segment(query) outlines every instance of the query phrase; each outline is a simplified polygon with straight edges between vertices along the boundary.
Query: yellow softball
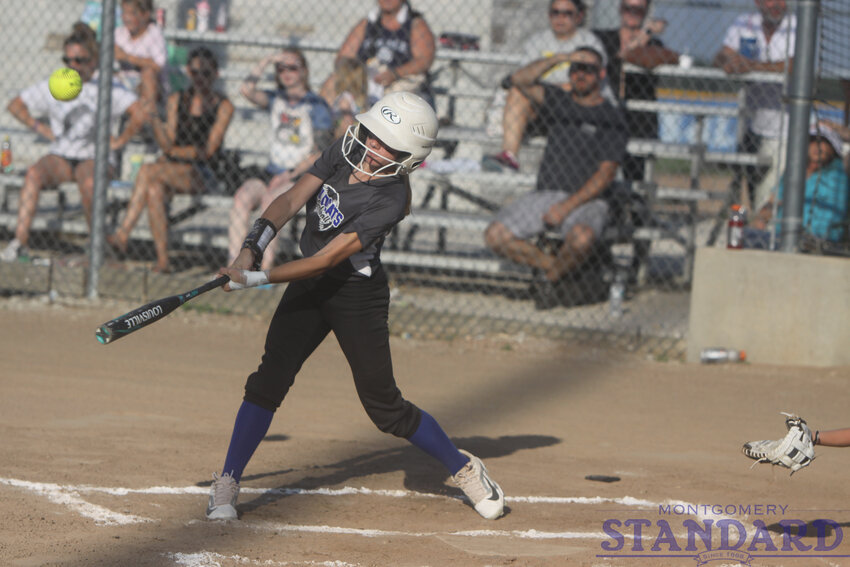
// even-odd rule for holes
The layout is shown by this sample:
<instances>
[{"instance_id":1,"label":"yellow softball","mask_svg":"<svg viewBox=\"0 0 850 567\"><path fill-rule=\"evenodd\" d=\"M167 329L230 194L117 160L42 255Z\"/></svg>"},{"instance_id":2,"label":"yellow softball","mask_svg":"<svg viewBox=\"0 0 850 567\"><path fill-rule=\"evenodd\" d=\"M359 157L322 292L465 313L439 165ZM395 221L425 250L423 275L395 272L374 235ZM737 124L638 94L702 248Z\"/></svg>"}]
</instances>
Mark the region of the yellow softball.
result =
<instances>
[{"instance_id":1,"label":"yellow softball","mask_svg":"<svg viewBox=\"0 0 850 567\"><path fill-rule=\"evenodd\" d=\"M77 97L81 91L82 87L81 77L77 71L70 68L60 68L53 72L49 79L49 89L52 96L58 100L65 101L69 101Z\"/></svg>"}]
</instances>

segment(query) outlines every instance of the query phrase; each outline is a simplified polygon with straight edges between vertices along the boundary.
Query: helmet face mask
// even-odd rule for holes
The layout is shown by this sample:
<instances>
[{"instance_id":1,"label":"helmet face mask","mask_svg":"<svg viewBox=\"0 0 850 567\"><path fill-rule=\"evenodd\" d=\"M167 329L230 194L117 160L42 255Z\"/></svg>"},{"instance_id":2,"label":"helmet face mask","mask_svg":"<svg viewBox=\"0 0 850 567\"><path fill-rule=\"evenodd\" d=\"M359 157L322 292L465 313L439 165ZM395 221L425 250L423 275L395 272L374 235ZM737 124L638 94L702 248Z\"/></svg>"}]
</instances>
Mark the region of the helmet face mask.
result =
<instances>
[{"instance_id":1,"label":"helmet face mask","mask_svg":"<svg viewBox=\"0 0 850 567\"><path fill-rule=\"evenodd\" d=\"M401 152L389 147L362 124L358 123L348 127L345 136L343 144L343 154L349 164L362 173L375 177L387 177L406 173L405 168L402 162L410 155L406 153ZM381 154L370 148L367 143L368 137L373 137L395 154L395 159ZM368 155L386 164L373 171L368 171L363 168Z\"/></svg>"},{"instance_id":2,"label":"helmet face mask","mask_svg":"<svg viewBox=\"0 0 850 567\"><path fill-rule=\"evenodd\" d=\"M427 158L436 140L438 125L436 114L429 104L417 95L407 92L398 92L385 95L367 111L356 116L357 122L348 128L343 141L342 152L347 162L357 170L370 176L383 177L409 174L414 170ZM369 148L366 142L369 135L380 141L382 145L396 152L394 159L390 159ZM367 155L371 155L386 163L374 171L368 171L363 167Z\"/></svg>"}]
</instances>

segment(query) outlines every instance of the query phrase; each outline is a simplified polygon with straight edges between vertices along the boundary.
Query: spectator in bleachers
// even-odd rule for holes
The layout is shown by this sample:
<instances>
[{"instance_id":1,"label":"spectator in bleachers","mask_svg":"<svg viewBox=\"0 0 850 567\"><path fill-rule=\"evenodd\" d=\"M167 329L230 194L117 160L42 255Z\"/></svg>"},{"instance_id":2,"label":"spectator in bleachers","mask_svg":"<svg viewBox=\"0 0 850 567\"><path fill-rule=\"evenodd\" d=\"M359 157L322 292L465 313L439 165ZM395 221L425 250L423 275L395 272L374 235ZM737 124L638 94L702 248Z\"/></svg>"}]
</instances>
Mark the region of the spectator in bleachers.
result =
<instances>
[{"instance_id":1,"label":"spectator in bleachers","mask_svg":"<svg viewBox=\"0 0 850 567\"><path fill-rule=\"evenodd\" d=\"M648 73L625 73L623 67L626 62L647 69L652 69L663 64L678 64L678 54L666 48L658 37L666 26L663 20L647 20L651 0L621 0L620 9L621 24L619 28L594 31L606 49L608 57L607 76L612 89L617 98L624 103L629 100L656 100L657 77ZM658 136L658 112L625 111L630 136L635 138L654 139ZM625 180L643 180L645 158L627 155L622 167Z\"/></svg>"},{"instance_id":2,"label":"spectator in bleachers","mask_svg":"<svg viewBox=\"0 0 850 567\"><path fill-rule=\"evenodd\" d=\"M218 64L213 52L201 46L189 54L187 66L191 86L185 91L174 93L168 97L166 122L162 121L155 109L149 113L148 118L154 137L163 152L155 163L141 165L125 215L117 231L107 237L107 242L120 254L126 254L131 231L146 207L157 259L152 271L166 273L172 270L169 259L167 203L174 193L200 193L219 182L215 174L225 133L230 123L235 108L226 96L213 88L218 75Z\"/></svg>"},{"instance_id":3,"label":"spectator in bleachers","mask_svg":"<svg viewBox=\"0 0 850 567\"><path fill-rule=\"evenodd\" d=\"M818 124L823 128L827 129L831 129L835 131L844 143L845 142L850 143L850 126L827 120L820 120ZM850 173L850 152L844 158L845 169ZM847 122L849 117L845 113L845 122ZM848 102L850 102L850 98L848 98Z\"/></svg>"},{"instance_id":4,"label":"spectator in bleachers","mask_svg":"<svg viewBox=\"0 0 850 567\"><path fill-rule=\"evenodd\" d=\"M369 104L374 103L386 93L404 91L416 93L434 105L428 73L433 63L436 49L435 38L423 15L412 8L408 0L377 0L377 5L351 30L337 53L337 62L343 58L356 58L366 64L369 83ZM321 90L322 96L327 100L333 98L335 73L324 82Z\"/></svg>"},{"instance_id":5,"label":"spectator in bleachers","mask_svg":"<svg viewBox=\"0 0 850 567\"><path fill-rule=\"evenodd\" d=\"M817 125L813 125L810 130L803 204L802 230L804 237L831 242L840 242L845 236L850 188L847 174L842 163L842 141L838 134L832 129ZM760 209L744 232L744 247L768 249L770 246L771 234L767 227L773 218L774 197L772 193L767 202ZM785 180L784 175L779 184L775 199L778 204L775 231L777 242L780 235L780 220L783 215L782 201L785 190Z\"/></svg>"},{"instance_id":6,"label":"spectator in bleachers","mask_svg":"<svg viewBox=\"0 0 850 567\"><path fill-rule=\"evenodd\" d=\"M523 45L523 67L541 58L570 53L582 46L590 46L601 54L604 62L607 66L607 58L604 46L591 31L583 27L586 8L583 0L551 0L549 4L549 17L550 27L529 37ZM502 148L500 153L484 157L482 165L485 169L498 171L503 169L518 170L520 166L518 159L519 150L524 136L547 135L546 121L539 116L535 107L521 87L515 85L508 88L502 119ZM546 84L555 85L570 85L569 61L553 66L538 78Z\"/></svg>"},{"instance_id":7,"label":"spectator in bleachers","mask_svg":"<svg viewBox=\"0 0 850 567\"><path fill-rule=\"evenodd\" d=\"M739 74L751 72L782 72L793 64L795 48L796 17L787 11L786 0L754 0L759 11L738 16L726 32L722 47L715 57L714 64L730 74ZM783 122L787 123L783 116L782 83L749 82L747 86L746 93L747 125L739 150L745 152L755 152L769 157L774 161L768 169L748 167L744 173L750 207L754 210L762 206L776 186L780 172L784 169L785 152L780 152Z\"/></svg>"},{"instance_id":8,"label":"spectator in bleachers","mask_svg":"<svg viewBox=\"0 0 850 567\"><path fill-rule=\"evenodd\" d=\"M368 79L365 65L359 60L355 58L341 58L336 62L335 69L334 91L331 98L326 100L332 110L334 121L334 139L343 136L348 128L356 122L355 115L368 108Z\"/></svg>"},{"instance_id":9,"label":"spectator in bleachers","mask_svg":"<svg viewBox=\"0 0 850 567\"><path fill-rule=\"evenodd\" d=\"M238 256L242 243L249 232L254 211L262 211L275 199L292 187L296 179L308 170L333 139L331 112L326 102L310 89L308 64L302 52L294 48L287 48L261 60L242 84L240 94L259 107L269 110L272 139L269 162L266 168L244 181L235 194L230 211L229 235L229 264ZM275 90L259 90L256 84L269 63L274 65L276 86ZM274 265L277 240L270 242L264 261L264 269Z\"/></svg>"},{"instance_id":10,"label":"spectator in bleachers","mask_svg":"<svg viewBox=\"0 0 850 567\"><path fill-rule=\"evenodd\" d=\"M625 121L622 111L603 96L602 85L606 73L602 54L590 47L581 47L571 54L560 53L534 62L516 71L510 78L511 83L521 87L549 126L549 136L538 174L536 190L520 197L501 209L485 232L486 245L498 254L541 271L547 280L533 289L538 307L553 307L559 302L559 282L573 270L579 270L589 257L607 222L609 206L603 195L612 183L623 158L627 139ZM563 242L555 252L547 252L528 240L543 233L547 229L558 232L563 238ZM538 81L550 68L569 63L570 86L554 85Z\"/></svg>"},{"instance_id":11,"label":"spectator in bleachers","mask_svg":"<svg viewBox=\"0 0 850 567\"><path fill-rule=\"evenodd\" d=\"M115 60L120 67L115 77L131 90L136 90L143 105L156 104L166 83L163 79L167 56L166 42L162 31L156 23L152 21L153 0L122 0L121 4L122 8L121 17L123 25L115 30Z\"/></svg>"},{"instance_id":12,"label":"spectator in bleachers","mask_svg":"<svg viewBox=\"0 0 850 567\"><path fill-rule=\"evenodd\" d=\"M822 128L827 128L833 130L841 138L842 142L850 143L850 127L846 123L850 119L845 110L844 118L845 124L840 124L837 122L833 122L830 120L822 120L817 123ZM844 170L850 173L850 152L844 155ZM850 239L850 227L848 227L848 232L846 235L849 241ZM850 103L850 98L848 98L846 102ZM850 92L848 92L848 97L850 97Z\"/></svg>"},{"instance_id":13,"label":"spectator in bleachers","mask_svg":"<svg viewBox=\"0 0 850 567\"><path fill-rule=\"evenodd\" d=\"M0 253L0 259L10 262L27 255L30 229L36 210L41 190L46 187L54 187L64 182L75 181L79 188L83 208L87 222L91 223L91 213L94 183L94 168L98 90L98 46L94 32L87 24L76 22L71 33L63 42L63 60L66 66L79 72L83 85L80 95L70 101L60 101L53 98L49 91L47 78L25 89L9 103L8 108L13 117L51 143L47 154L27 169L20 195L15 237ZM111 124L114 129L124 114L130 115L130 119L123 131L109 143L112 150L121 149L144 122L142 110L135 94L115 83L112 90ZM116 155L110 154L109 174L113 175L117 163Z\"/></svg>"}]
</instances>

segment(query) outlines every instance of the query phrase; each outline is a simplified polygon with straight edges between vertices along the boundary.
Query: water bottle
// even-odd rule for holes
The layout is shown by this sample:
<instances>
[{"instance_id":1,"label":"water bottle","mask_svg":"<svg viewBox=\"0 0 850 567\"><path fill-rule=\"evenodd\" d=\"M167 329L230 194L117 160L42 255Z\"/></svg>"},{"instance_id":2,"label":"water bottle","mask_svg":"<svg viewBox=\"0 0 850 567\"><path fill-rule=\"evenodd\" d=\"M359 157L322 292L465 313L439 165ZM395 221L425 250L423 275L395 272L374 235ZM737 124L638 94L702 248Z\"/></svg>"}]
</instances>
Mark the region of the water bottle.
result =
<instances>
[{"instance_id":1,"label":"water bottle","mask_svg":"<svg viewBox=\"0 0 850 567\"><path fill-rule=\"evenodd\" d=\"M623 303L625 296L625 283L626 277L622 270L618 269L615 273L614 280L611 285L609 292L609 313L612 318L620 318L623 314Z\"/></svg>"},{"instance_id":2,"label":"water bottle","mask_svg":"<svg viewBox=\"0 0 850 567\"><path fill-rule=\"evenodd\" d=\"M225 2L222 2L219 7L215 23L215 32L225 32L227 29L227 6Z\"/></svg>"},{"instance_id":3,"label":"water bottle","mask_svg":"<svg viewBox=\"0 0 850 567\"><path fill-rule=\"evenodd\" d=\"M732 205L727 227L727 249L739 249L743 248L743 232L746 221L746 212L745 208L738 204Z\"/></svg>"},{"instance_id":4,"label":"water bottle","mask_svg":"<svg viewBox=\"0 0 850 567\"><path fill-rule=\"evenodd\" d=\"M195 8L188 8L186 16L186 31L195 31L197 27L197 12Z\"/></svg>"},{"instance_id":5,"label":"water bottle","mask_svg":"<svg viewBox=\"0 0 850 567\"><path fill-rule=\"evenodd\" d=\"M210 16L210 3L206 0L199 0L196 5L197 21L197 26L196 28L198 32L206 32L209 30Z\"/></svg>"},{"instance_id":6,"label":"water bottle","mask_svg":"<svg viewBox=\"0 0 850 567\"><path fill-rule=\"evenodd\" d=\"M13 164L12 147L10 139L8 135L3 138L2 145L2 150L0 153L0 169L3 173L7 173L13 171Z\"/></svg>"},{"instance_id":7,"label":"water bottle","mask_svg":"<svg viewBox=\"0 0 850 567\"><path fill-rule=\"evenodd\" d=\"M739 350L716 347L703 349L700 354L700 362L709 364L712 363L737 362L744 362L746 359L746 354L744 350Z\"/></svg>"}]
</instances>

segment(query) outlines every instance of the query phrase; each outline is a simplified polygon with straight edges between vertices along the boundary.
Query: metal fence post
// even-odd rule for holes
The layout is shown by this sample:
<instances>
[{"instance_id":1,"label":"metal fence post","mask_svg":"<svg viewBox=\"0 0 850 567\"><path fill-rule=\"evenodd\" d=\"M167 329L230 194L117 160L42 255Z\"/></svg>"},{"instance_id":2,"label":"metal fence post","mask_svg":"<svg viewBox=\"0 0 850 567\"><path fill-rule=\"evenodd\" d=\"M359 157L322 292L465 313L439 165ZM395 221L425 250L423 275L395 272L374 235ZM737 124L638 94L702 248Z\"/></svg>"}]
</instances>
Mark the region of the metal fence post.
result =
<instances>
[{"instance_id":1,"label":"metal fence post","mask_svg":"<svg viewBox=\"0 0 850 567\"><path fill-rule=\"evenodd\" d=\"M89 271L87 283L87 298L92 299L98 298L99 270L103 261L105 222L105 207L109 177L108 173L110 153L111 115L111 91L113 73L115 14L115 0L104 0L102 11L100 47L98 90L98 102L96 122L96 145L94 179L94 189L90 238Z\"/></svg>"},{"instance_id":2,"label":"metal fence post","mask_svg":"<svg viewBox=\"0 0 850 567\"><path fill-rule=\"evenodd\" d=\"M806 169L808 138L808 127L812 101L816 52L817 22L820 0L800 0L798 4L794 62L788 96L789 112L789 132L787 149L786 188L784 195L780 250L786 252L797 252L802 226L803 198L806 179Z\"/></svg>"}]
</instances>

